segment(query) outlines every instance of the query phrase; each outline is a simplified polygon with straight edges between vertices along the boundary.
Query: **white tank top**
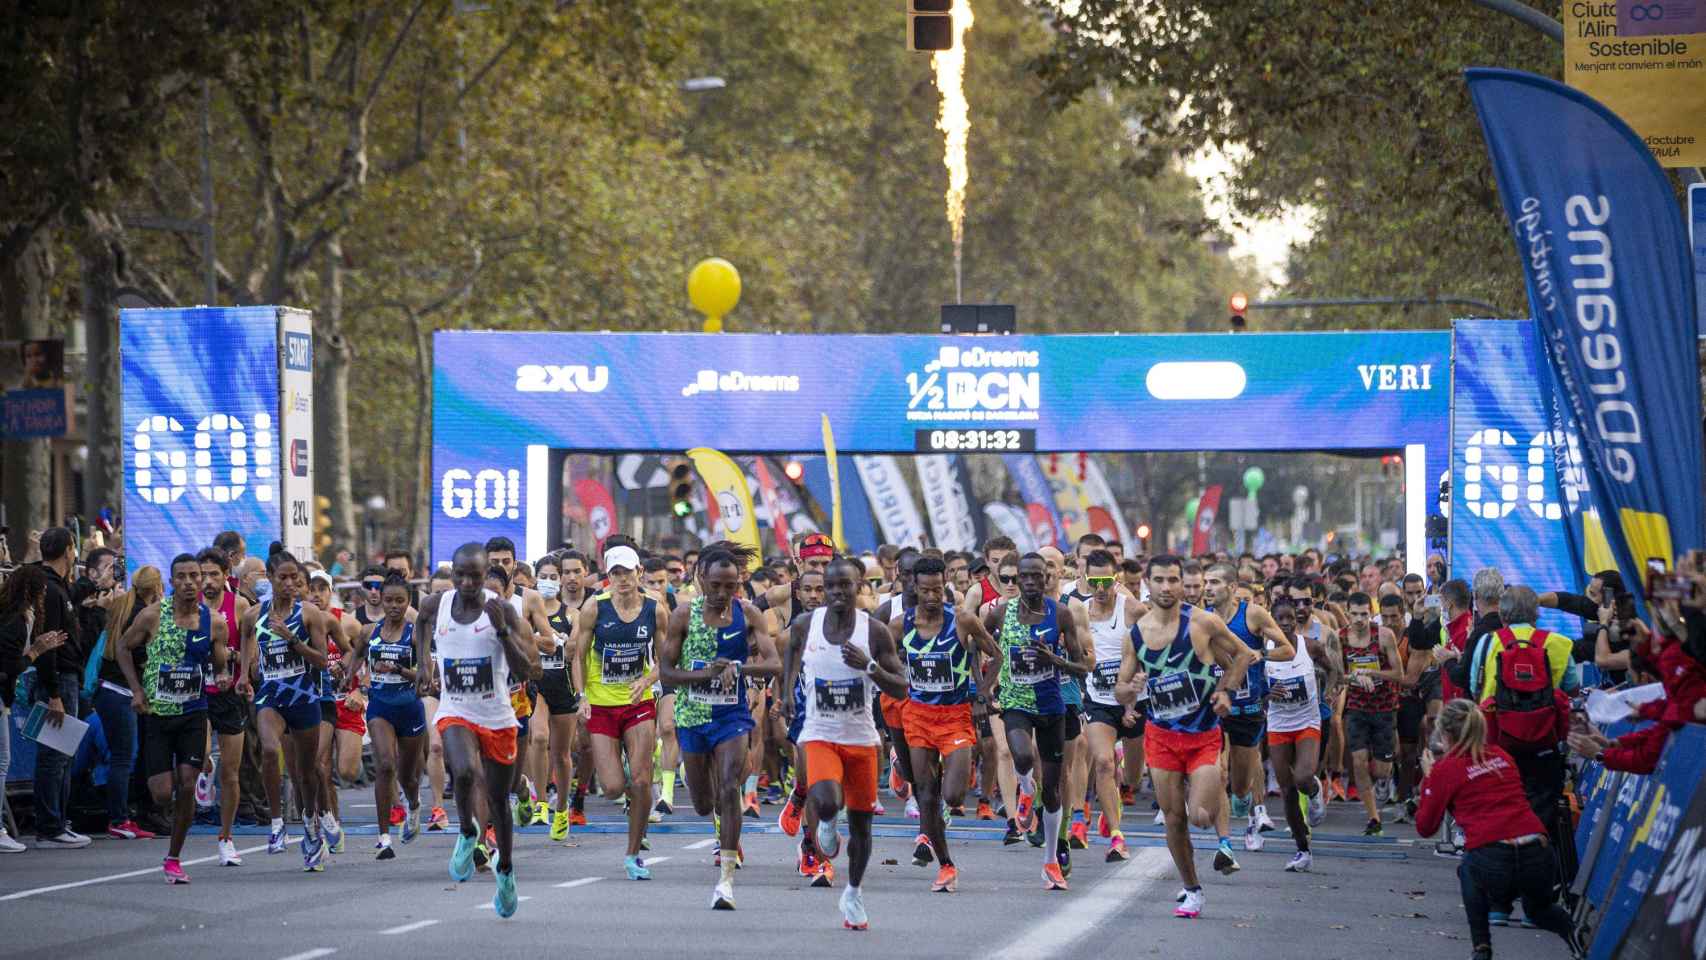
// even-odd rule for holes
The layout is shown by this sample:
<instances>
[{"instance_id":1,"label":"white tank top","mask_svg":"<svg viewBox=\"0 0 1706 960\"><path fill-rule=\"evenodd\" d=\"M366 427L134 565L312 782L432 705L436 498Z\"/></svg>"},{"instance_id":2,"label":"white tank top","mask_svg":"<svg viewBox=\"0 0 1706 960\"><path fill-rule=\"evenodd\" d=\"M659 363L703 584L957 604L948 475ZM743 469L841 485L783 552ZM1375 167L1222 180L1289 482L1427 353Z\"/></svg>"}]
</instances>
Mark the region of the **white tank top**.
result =
<instances>
[{"instance_id":1,"label":"white tank top","mask_svg":"<svg viewBox=\"0 0 1706 960\"><path fill-rule=\"evenodd\" d=\"M805 702L805 717L799 737L799 743L815 740L847 745L872 746L880 743L872 714L872 701L877 689L864 672L847 666L843 661L840 645L830 643L825 637L824 628L827 606L813 611L801 665L800 682ZM847 642L869 655L869 614L855 610L855 626Z\"/></svg>"},{"instance_id":2,"label":"white tank top","mask_svg":"<svg viewBox=\"0 0 1706 960\"><path fill-rule=\"evenodd\" d=\"M1269 690L1267 706L1267 722L1269 731L1287 733L1321 726L1318 685L1313 663L1308 651L1308 636L1303 635L1296 638L1296 655L1289 661L1266 661L1265 674Z\"/></svg>"},{"instance_id":3,"label":"white tank top","mask_svg":"<svg viewBox=\"0 0 1706 960\"><path fill-rule=\"evenodd\" d=\"M1113 613L1108 619L1089 623L1093 647L1094 665L1091 673L1087 678L1087 692L1092 702L1106 706L1118 705L1113 691L1118 678L1125 640L1130 636L1130 629L1126 621L1125 609L1126 597L1116 593Z\"/></svg>"},{"instance_id":4,"label":"white tank top","mask_svg":"<svg viewBox=\"0 0 1706 960\"><path fill-rule=\"evenodd\" d=\"M490 618L483 608L474 623L457 623L452 616L455 592L445 592L440 600L434 634L435 646L434 657L440 672L442 692L437 718L458 717L482 727L495 730L519 726L509 696L509 673L507 659Z\"/></svg>"}]
</instances>

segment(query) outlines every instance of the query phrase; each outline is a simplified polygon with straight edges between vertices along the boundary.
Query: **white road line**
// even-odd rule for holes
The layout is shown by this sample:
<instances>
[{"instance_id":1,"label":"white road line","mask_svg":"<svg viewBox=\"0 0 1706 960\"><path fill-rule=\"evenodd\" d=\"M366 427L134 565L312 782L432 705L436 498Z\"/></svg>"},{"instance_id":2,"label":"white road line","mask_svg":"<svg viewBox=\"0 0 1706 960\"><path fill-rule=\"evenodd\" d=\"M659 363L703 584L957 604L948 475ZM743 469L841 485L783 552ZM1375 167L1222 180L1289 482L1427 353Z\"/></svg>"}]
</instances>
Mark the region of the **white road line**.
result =
<instances>
[{"instance_id":1,"label":"white road line","mask_svg":"<svg viewBox=\"0 0 1706 960\"><path fill-rule=\"evenodd\" d=\"M22 899L34 896L102 883L159 873L160 867L152 867L78 881L24 890L0 896L0 902ZM215 855L182 861L181 866L189 866L216 861L219 857ZM266 844L238 850L239 855L259 852L266 849Z\"/></svg>"},{"instance_id":2,"label":"white road line","mask_svg":"<svg viewBox=\"0 0 1706 960\"><path fill-rule=\"evenodd\" d=\"M670 860L671 856L660 856L658 857L641 857L642 865L648 867L652 865Z\"/></svg>"},{"instance_id":3,"label":"white road line","mask_svg":"<svg viewBox=\"0 0 1706 960\"><path fill-rule=\"evenodd\" d=\"M333 954L337 952L337 948L317 948L291 955L280 959L282 960L312 960Z\"/></svg>"},{"instance_id":4,"label":"white road line","mask_svg":"<svg viewBox=\"0 0 1706 960\"><path fill-rule=\"evenodd\" d=\"M1131 901L1138 898L1146 888L1162 882L1174 874L1169 852L1164 848L1145 848L1134 852L1132 860L1112 870L1083 894L1065 902L1062 908L1051 911L1047 919L1031 925L1023 936L988 956L987 960L1030 960L1038 956L1067 955L1073 943L1092 932L1098 924L1127 909ZM1040 869L1037 875L1040 886Z\"/></svg>"},{"instance_id":5,"label":"white road line","mask_svg":"<svg viewBox=\"0 0 1706 960\"><path fill-rule=\"evenodd\" d=\"M486 902L481 904L476 908L480 909L495 909L493 902ZM533 899L531 896L524 895L518 897L518 902L524 902Z\"/></svg>"},{"instance_id":6,"label":"white road line","mask_svg":"<svg viewBox=\"0 0 1706 960\"><path fill-rule=\"evenodd\" d=\"M587 877L561 883L554 885L556 888L565 889L578 887L601 881L603 877Z\"/></svg>"},{"instance_id":7,"label":"white road line","mask_svg":"<svg viewBox=\"0 0 1706 960\"><path fill-rule=\"evenodd\" d=\"M438 923L437 919L427 919L406 924L380 931L380 935L401 935L429 927Z\"/></svg>"},{"instance_id":8,"label":"white road line","mask_svg":"<svg viewBox=\"0 0 1706 960\"><path fill-rule=\"evenodd\" d=\"M693 850L704 849L713 846L718 842L718 838L712 837L687 845L682 849L689 850Z\"/></svg>"}]
</instances>

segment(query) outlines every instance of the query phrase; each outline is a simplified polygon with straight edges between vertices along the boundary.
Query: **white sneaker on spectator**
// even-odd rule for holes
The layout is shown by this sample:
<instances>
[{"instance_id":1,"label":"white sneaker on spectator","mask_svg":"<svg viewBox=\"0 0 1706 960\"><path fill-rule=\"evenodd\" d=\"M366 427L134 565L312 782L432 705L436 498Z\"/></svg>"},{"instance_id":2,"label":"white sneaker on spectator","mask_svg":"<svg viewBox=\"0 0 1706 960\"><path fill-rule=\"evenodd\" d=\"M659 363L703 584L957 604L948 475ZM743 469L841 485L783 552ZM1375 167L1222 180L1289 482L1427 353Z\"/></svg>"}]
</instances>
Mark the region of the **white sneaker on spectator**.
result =
<instances>
[{"instance_id":1,"label":"white sneaker on spectator","mask_svg":"<svg viewBox=\"0 0 1706 960\"><path fill-rule=\"evenodd\" d=\"M25 845L10 837L4 827L0 825L0 853L20 853L27 849Z\"/></svg>"},{"instance_id":2,"label":"white sneaker on spectator","mask_svg":"<svg viewBox=\"0 0 1706 960\"><path fill-rule=\"evenodd\" d=\"M55 837L38 839L37 845L38 849L75 849L88 846L91 839L68 829Z\"/></svg>"}]
</instances>

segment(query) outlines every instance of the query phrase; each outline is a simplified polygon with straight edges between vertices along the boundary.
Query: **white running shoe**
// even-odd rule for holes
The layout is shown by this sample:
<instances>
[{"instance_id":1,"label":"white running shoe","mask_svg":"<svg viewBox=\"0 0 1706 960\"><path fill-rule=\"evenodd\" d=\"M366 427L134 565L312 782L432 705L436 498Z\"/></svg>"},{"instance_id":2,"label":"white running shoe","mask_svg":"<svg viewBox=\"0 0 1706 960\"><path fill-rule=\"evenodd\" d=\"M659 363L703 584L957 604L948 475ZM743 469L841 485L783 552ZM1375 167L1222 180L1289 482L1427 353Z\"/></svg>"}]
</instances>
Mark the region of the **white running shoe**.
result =
<instances>
[{"instance_id":1,"label":"white running shoe","mask_svg":"<svg viewBox=\"0 0 1706 960\"><path fill-rule=\"evenodd\" d=\"M1178 918L1193 919L1200 917L1204 904L1204 896L1201 890L1193 891L1184 891L1184 897L1174 911L1174 916Z\"/></svg>"},{"instance_id":2,"label":"white running shoe","mask_svg":"<svg viewBox=\"0 0 1706 960\"><path fill-rule=\"evenodd\" d=\"M1163 826L1165 825L1165 815L1163 810L1157 810L1154 816L1153 821L1154 825Z\"/></svg>"},{"instance_id":3,"label":"white running shoe","mask_svg":"<svg viewBox=\"0 0 1706 960\"><path fill-rule=\"evenodd\" d=\"M194 789L194 797L196 805L203 808L211 806L214 801L212 790L212 776L207 773L200 773L197 778Z\"/></svg>"},{"instance_id":4,"label":"white running shoe","mask_svg":"<svg viewBox=\"0 0 1706 960\"><path fill-rule=\"evenodd\" d=\"M1271 818L1264 804L1257 804L1253 809L1252 822L1258 831L1263 833L1272 831L1276 829L1275 823Z\"/></svg>"},{"instance_id":5,"label":"white running shoe","mask_svg":"<svg viewBox=\"0 0 1706 960\"><path fill-rule=\"evenodd\" d=\"M711 901L711 909L716 910L735 910L735 902L731 879L722 879L714 886Z\"/></svg>"},{"instance_id":6,"label":"white running shoe","mask_svg":"<svg viewBox=\"0 0 1706 960\"><path fill-rule=\"evenodd\" d=\"M845 930L868 930L868 915L864 906L861 888L849 885L844 890L839 902L840 909L843 915Z\"/></svg>"},{"instance_id":7,"label":"white running shoe","mask_svg":"<svg viewBox=\"0 0 1706 960\"><path fill-rule=\"evenodd\" d=\"M10 836L2 825L0 828L0 853L20 853L25 851L27 847Z\"/></svg>"},{"instance_id":8,"label":"white running shoe","mask_svg":"<svg viewBox=\"0 0 1706 960\"><path fill-rule=\"evenodd\" d=\"M1286 872L1309 872L1312 866L1312 854L1307 851L1297 851L1284 868Z\"/></svg>"},{"instance_id":9,"label":"white running shoe","mask_svg":"<svg viewBox=\"0 0 1706 960\"><path fill-rule=\"evenodd\" d=\"M1253 821L1246 829L1244 836L1244 850L1252 852L1259 852L1264 849L1265 839Z\"/></svg>"},{"instance_id":10,"label":"white running shoe","mask_svg":"<svg viewBox=\"0 0 1706 960\"><path fill-rule=\"evenodd\" d=\"M1327 812L1327 799L1324 794L1320 778L1315 777L1316 795L1308 804L1307 817L1307 822L1310 827L1318 827L1324 822Z\"/></svg>"},{"instance_id":11,"label":"white running shoe","mask_svg":"<svg viewBox=\"0 0 1706 960\"><path fill-rule=\"evenodd\" d=\"M232 839L218 840L218 849L221 866L241 866L243 862Z\"/></svg>"},{"instance_id":12,"label":"white running shoe","mask_svg":"<svg viewBox=\"0 0 1706 960\"><path fill-rule=\"evenodd\" d=\"M921 813L915 796L908 798L905 808L905 816L911 819L920 819Z\"/></svg>"},{"instance_id":13,"label":"white running shoe","mask_svg":"<svg viewBox=\"0 0 1706 960\"><path fill-rule=\"evenodd\" d=\"M61 833L51 838L39 839L36 845L38 849L75 849L88 846L90 842L89 838L67 829Z\"/></svg>"}]
</instances>

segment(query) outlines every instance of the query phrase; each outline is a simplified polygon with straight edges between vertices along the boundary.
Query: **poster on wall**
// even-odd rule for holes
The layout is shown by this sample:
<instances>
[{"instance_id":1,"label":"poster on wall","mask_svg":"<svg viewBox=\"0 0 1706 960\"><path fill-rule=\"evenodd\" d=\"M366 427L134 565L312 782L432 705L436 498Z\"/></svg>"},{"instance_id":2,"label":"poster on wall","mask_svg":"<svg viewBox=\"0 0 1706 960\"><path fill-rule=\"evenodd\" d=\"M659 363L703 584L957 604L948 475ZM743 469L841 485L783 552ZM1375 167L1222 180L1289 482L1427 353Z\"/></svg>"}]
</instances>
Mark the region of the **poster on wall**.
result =
<instances>
[{"instance_id":1,"label":"poster on wall","mask_svg":"<svg viewBox=\"0 0 1706 960\"><path fill-rule=\"evenodd\" d=\"M27 339L23 340L0 340L0 437L23 439L63 436L72 429L70 412L72 407L64 369L64 341L60 339Z\"/></svg>"}]
</instances>

